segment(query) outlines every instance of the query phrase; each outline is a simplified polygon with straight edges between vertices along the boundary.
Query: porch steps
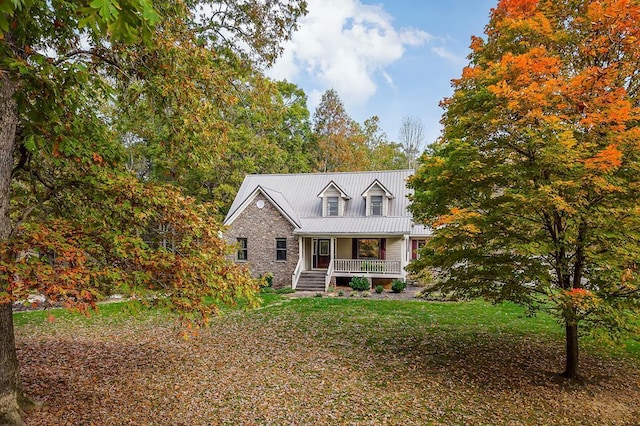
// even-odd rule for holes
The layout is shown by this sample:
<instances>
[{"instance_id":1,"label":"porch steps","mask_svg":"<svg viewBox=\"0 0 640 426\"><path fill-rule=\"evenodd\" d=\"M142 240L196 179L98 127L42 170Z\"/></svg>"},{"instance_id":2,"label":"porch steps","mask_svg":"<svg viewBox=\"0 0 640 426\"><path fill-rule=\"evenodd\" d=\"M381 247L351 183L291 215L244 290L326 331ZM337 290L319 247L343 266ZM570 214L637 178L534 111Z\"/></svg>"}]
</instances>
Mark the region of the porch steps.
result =
<instances>
[{"instance_id":1,"label":"porch steps","mask_svg":"<svg viewBox=\"0 0 640 426\"><path fill-rule=\"evenodd\" d=\"M325 292L325 281L326 271L303 271L300 276L296 288L297 291L312 291Z\"/></svg>"}]
</instances>

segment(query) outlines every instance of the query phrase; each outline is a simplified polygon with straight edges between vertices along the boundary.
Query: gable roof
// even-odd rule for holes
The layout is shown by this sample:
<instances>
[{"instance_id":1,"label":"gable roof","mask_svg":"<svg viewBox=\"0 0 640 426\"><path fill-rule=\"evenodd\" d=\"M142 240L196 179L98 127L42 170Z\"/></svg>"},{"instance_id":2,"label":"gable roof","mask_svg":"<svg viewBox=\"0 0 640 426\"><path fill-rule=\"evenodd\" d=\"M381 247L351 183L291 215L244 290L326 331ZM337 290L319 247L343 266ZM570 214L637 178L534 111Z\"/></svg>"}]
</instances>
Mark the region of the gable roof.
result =
<instances>
[{"instance_id":1,"label":"gable roof","mask_svg":"<svg viewBox=\"0 0 640 426\"><path fill-rule=\"evenodd\" d=\"M332 180L318 193L317 197L322 197L327 190L331 187L334 187L340 193L342 198L347 200L351 199L351 196L350 196L337 184Z\"/></svg>"},{"instance_id":2,"label":"gable roof","mask_svg":"<svg viewBox=\"0 0 640 426\"><path fill-rule=\"evenodd\" d=\"M361 197L365 197L368 192L375 186L377 186L385 192L385 196L388 198L394 198L394 196L377 178L362 192Z\"/></svg>"},{"instance_id":3,"label":"gable roof","mask_svg":"<svg viewBox=\"0 0 640 426\"><path fill-rule=\"evenodd\" d=\"M224 222L227 226L242 212L255 196L255 192L260 189L280 211L296 227L295 234L319 233L330 234L411 234L412 217L408 210L410 189L406 187L407 180L414 170L385 171L319 173L247 175L243 182ZM322 202L317 197L329 187L332 182L343 194L363 194L376 183L384 190L393 196L388 205L387 217L365 217L365 198L361 197L350 198L346 201L343 217L322 217Z\"/></svg>"},{"instance_id":4,"label":"gable roof","mask_svg":"<svg viewBox=\"0 0 640 426\"><path fill-rule=\"evenodd\" d=\"M301 225L300 220L295 211L288 202L284 195L278 191L258 185L245 199L239 202L235 210L230 210L225 219L224 224L229 226L255 198L260 193L264 195L271 203L294 227L299 228ZM237 195L234 204L239 200Z\"/></svg>"}]
</instances>

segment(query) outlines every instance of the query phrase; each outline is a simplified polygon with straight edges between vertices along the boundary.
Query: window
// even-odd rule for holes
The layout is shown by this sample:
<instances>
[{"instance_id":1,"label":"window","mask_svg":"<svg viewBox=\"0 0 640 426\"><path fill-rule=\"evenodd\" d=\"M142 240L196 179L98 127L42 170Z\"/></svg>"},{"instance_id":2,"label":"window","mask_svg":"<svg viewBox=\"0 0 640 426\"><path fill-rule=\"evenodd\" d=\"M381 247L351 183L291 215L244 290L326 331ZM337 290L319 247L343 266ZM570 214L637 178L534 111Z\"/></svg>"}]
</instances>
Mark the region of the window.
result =
<instances>
[{"instance_id":1,"label":"window","mask_svg":"<svg viewBox=\"0 0 640 426\"><path fill-rule=\"evenodd\" d=\"M319 243L319 255L322 256L329 256L329 241L327 240L320 240Z\"/></svg>"},{"instance_id":2,"label":"window","mask_svg":"<svg viewBox=\"0 0 640 426\"><path fill-rule=\"evenodd\" d=\"M287 242L286 238L276 238L276 261L286 261L287 259Z\"/></svg>"},{"instance_id":3,"label":"window","mask_svg":"<svg viewBox=\"0 0 640 426\"><path fill-rule=\"evenodd\" d=\"M238 247L237 254L237 260L240 261L247 261L248 259L247 238L237 238Z\"/></svg>"},{"instance_id":4,"label":"window","mask_svg":"<svg viewBox=\"0 0 640 426\"><path fill-rule=\"evenodd\" d=\"M338 216L338 197L337 197L331 196L333 197L327 197L327 216Z\"/></svg>"},{"instance_id":5,"label":"window","mask_svg":"<svg viewBox=\"0 0 640 426\"><path fill-rule=\"evenodd\" d=\"M419 259L420 257L418 250L425 246L426 244L426 240L422 239L418 240L412 240L412 259Z\"/></svg>"},{"instance_id":6,"label":"window","mask_svg":"<svg viewBox=\"0 0 640 426\"><path fill-rule=\"evenodd\" d=\"M380 259L380 239L357 239L357 259Z\"/></svg>"},{"instance_id":7,"label":"window","mask_svg":"<svg viewBox=\"0 0 640 426\"><path fill-rule=\"evenodd\" d=\"M373 216L382 216L382 210L383 197L381 196L371 196L371 208L370 215Z\"/></svg>"}]
</instances>

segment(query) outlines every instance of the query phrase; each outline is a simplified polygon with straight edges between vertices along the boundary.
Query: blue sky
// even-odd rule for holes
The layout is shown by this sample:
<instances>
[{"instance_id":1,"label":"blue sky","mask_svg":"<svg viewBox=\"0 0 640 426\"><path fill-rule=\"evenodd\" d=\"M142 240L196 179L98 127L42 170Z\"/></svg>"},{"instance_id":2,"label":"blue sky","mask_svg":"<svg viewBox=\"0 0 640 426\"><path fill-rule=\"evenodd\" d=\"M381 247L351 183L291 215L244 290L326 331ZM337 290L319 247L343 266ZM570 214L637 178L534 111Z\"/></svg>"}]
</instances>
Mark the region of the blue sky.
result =
<instances>
[{"instance_id":1,"label":"blue sky","mask_svg":"<svg viewBox=\"0 0 640 426\"><path fill-rule=\"evenodd\" d=\"M300 21L299 29L285 46L284 54L268 73L271 77L288 80L303 88L309 98L309 108L312 114L323 92L331 88L337 91L351 117L361 123L370 116L377 115L381 121L381 126L391 140L397 140L403 118L407 116L417 117L423 122L425 129L425 143L432 143L439 136L442 111L438 105L441 100L452 93L450 80L459 77L467 60L471 35L482 36L491 9L498 0L308 0L309 14Z\"/></svg>"}]
</instances>

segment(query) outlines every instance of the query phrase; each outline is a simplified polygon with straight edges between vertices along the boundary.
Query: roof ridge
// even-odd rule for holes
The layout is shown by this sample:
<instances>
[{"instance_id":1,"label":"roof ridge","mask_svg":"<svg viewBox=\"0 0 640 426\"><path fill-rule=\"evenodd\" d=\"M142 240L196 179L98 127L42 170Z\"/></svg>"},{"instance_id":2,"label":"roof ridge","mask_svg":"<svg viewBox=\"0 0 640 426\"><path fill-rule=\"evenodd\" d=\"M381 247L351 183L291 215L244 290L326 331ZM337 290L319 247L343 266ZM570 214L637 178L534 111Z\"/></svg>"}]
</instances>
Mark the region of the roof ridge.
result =
<instances>
[{"instance_id":1,"label":"roof ridge","mask_svg":"<svg viewBox=\"0 0 640 426\"><path fill-rule=\"evenodd\" d=\"M256 173L248 174L245 176L289 176L314 175L318 176L318 175L353 174L386 173L414 172L415 172L415 169L399 169L397 170L378 170L356 171L347 171L325 172L311 172L289 173Z\"/></svg>"}]
</instances>

